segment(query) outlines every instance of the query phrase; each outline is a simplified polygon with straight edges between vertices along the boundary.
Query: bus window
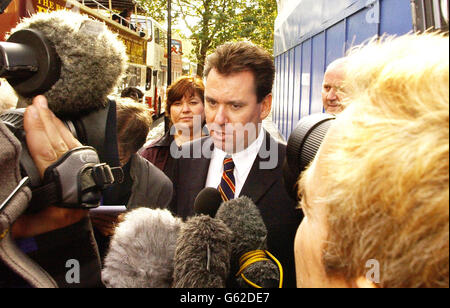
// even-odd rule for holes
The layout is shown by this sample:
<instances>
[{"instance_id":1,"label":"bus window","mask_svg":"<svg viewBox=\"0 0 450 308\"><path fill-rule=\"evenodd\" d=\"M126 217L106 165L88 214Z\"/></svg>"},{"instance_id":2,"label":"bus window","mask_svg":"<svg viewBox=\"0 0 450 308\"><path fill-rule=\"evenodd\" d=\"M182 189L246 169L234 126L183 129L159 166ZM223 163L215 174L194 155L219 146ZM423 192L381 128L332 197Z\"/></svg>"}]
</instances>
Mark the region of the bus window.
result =
<instances>
[{"instance_id":1,"label":"bus window","mask_svg":"<svg viewBox=\"0 0 450 308\"><path fill-rule=\"evenodd\" d=\"M148 37L149 41L153 40L153 36L152 32L153 33L152 29L153 29L152 21L148 19L146 19L146 25Z\"/></svg>"},{"instance_id":2,"label":"bus window","mask_svg":"<svg viewBox=\"0 0 450 308\"><path fill-rule=\"evenodd\" d=\"M151 89L152 75L152 70L151 68L147 68L146 77L146 88L145 86L146 91L150 90Z\"/></svg>"},{"instance_id":3,"label":"bus window","mask_svg":"<svg viewBox=\"0 0 450 308\"><path fill-rule=\"evenodd\" d=\"M155 42L156 44L160 44L160 35L159 28L155 27Z\"/></svg>"}]
</instances>

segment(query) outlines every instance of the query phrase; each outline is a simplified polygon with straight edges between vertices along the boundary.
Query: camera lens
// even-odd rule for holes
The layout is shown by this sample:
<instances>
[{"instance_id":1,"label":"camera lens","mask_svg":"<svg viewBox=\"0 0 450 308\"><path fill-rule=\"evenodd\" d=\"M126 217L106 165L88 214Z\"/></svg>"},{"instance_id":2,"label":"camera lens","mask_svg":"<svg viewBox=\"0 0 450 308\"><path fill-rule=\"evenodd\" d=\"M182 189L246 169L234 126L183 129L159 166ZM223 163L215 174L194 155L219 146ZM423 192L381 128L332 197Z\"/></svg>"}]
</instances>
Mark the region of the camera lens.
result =
<instances>
[{"instance_id":1,"label":"camera lens","mask_svg":"<svg viewBox=\"0 0 450 308\"><path fill-rule=\"evenodd\" d=\"M286 158L283 167L283 174L286 188L288 192L293 199L297 199L297 192L296 183L300 175L311 162L314 158L332 122L335 118L334 116L326 114L315 114L303 118L299 122L294 130L289 137L286 152Z\"/></svg>"}]
</instances>

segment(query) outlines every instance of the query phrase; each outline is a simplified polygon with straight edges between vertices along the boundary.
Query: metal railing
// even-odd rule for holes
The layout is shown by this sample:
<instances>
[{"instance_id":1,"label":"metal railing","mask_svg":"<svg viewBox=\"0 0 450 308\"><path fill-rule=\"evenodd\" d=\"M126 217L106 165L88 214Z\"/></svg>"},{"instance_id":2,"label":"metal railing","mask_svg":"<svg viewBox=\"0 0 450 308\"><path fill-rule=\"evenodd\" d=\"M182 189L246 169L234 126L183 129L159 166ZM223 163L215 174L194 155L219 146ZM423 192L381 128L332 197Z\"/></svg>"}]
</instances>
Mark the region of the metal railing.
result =
<instances>
[{"instance_id":1,"label":"metal railing","mask_svg":"<svg viewBox=\"0 0 450 308\"><path fill-rule=\"evenodd\" d=\"M133 31L136 31L136 27L129 21L124 18L109 8L100 3L95 0L89 0L90 5L92 3L96 5L97 9L98 12L102 10L107 12L109 16L109 18L113 20L119 24ZM88 6L85 4L85 0L74 0L85 6ZM116 18L117 20L113 19Z\"/></svg>"}]
</instances>

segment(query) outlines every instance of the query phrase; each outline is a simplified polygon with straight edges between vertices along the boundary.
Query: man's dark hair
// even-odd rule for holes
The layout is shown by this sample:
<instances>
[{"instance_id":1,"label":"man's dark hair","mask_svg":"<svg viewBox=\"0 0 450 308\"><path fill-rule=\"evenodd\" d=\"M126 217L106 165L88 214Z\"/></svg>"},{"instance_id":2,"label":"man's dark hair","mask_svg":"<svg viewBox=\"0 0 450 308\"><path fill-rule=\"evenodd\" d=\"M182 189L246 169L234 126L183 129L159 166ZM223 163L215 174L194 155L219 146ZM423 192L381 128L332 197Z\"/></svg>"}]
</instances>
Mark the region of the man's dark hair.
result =
<instances>
[{"instance_id":1,"label":"man's dark hair","mask_svg":"<svg viewBox=\"0 0 450 308\"><path fill-rule=\"evenodd\" d=\"M144 144L152 122L151 113L145 104L137 103L128 98L117 100L117 127L118 141L119 145L123 150L131 152L133 154L137 152Z\"/></svg>"},{"instance_id":2,"label":"man's dark hair","mask_svg":"<svg viewBox=\"0 0 450 308\"><path fill-rule=\"evenodd\" d=\"M129 97L136 101L137 102L142 102L143 94L144 96L143 92L139 89L135 87L127 87L123 89L121 93L121 97Z\"/></svg>"},{"instance_id":3,"label":"man's dark hair","mask_svg":"<svg viewBox=\"0 0 450 308\"><path fill-rule=\"evenodd\" d=\"M214 69L220 74L226 76L246 71L249 71L253 73L255 80L255 87L258 103L262 102L265 97L272 92L272 88L274 80L275 69L272 55L262 48L248 42L232 42L221 45L217 48L214 53L207 57L204 72L204 77L207 78L211 70Z\"/></svg>"}]
</instances>

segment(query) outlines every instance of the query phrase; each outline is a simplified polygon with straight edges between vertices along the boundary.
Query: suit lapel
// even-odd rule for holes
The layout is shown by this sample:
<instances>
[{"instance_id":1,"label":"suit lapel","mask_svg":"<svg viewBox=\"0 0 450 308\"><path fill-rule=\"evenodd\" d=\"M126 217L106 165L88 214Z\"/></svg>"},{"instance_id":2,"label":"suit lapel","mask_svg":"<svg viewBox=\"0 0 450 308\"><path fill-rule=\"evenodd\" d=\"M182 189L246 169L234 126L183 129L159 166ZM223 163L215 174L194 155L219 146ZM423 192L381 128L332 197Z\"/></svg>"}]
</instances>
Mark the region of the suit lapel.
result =
<instances>
[{"instance_id":1,"label":"suit lapel","mask_svg":"<svg viewBox=\"0 0 450 308\"><path fill-rule=\"evenodd\" d=\"M265 139L261 148L252 166L251 170L241 191L240 196L248 196L256 203L268 192L270 188L280 176L279 159L278 143L266 132ZM260 168L271 159L276 159L276 164L271 168ZM276 155L276 157L271 157L271 155ZM271 154L267 157L269 152Z\"/></svg>"},{"instance_id":2,"label":"suit lapel","mask_svg":"<svg viewBox=\"0 0 450 308\"><path fill-rule=\"evenodd\" d=\"M177 203L177 214L184 218L193 215L193 207L194 201L199 192L205 187L210 161L212 149L209 138L202 138L202 139L189 145L191 148L191 156L195 147L198 151L198 146L205 151L202 155L192 156L198 158L181 158L178 160ZM202 148L203 144L206 147Z\"/></svg>"}]
</instances>

